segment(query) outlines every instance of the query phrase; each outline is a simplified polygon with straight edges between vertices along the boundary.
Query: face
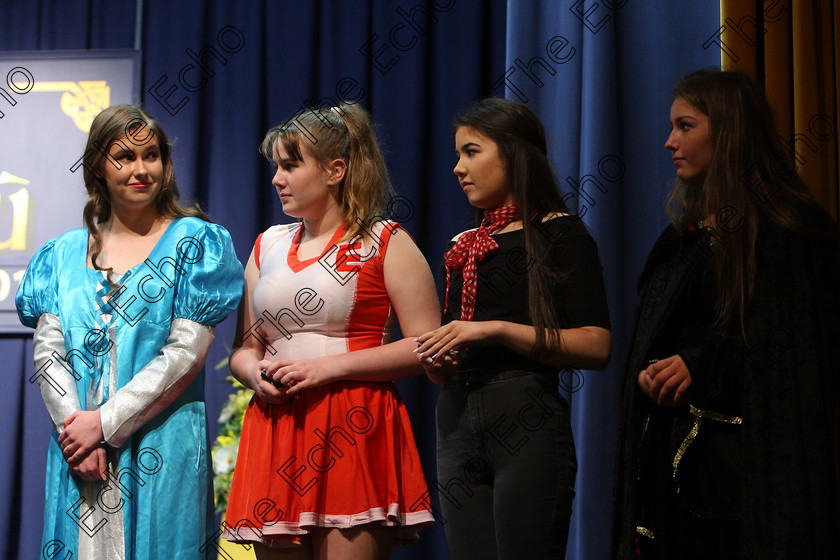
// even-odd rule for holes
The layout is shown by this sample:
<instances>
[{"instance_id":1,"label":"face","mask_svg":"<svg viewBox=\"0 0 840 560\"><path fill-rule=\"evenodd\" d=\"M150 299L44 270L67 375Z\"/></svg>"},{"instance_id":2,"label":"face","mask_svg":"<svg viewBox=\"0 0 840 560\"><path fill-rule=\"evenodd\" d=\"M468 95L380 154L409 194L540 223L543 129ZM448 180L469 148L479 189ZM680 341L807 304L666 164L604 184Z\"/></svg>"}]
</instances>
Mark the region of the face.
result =
<instances>
[{"instance_id":1,"label":"face","mask_svg":"<svg viewBox=\"0 0 840 560\"><path fill-rule=\"evenodd\" d=\"M671 151L678 178L684 182L689 183L701 184L705 179L710 166L713 154L711 130L709 117L683 99L678 97L673 102L670 114L671 132L664 147Z\"/></svg>"},{"instance_id":2,"label":"face","mask_svg":"<svg viewBox=\"0 0 840 560\"><path fill-rule=\"evenodd\" d=\"M469 199L470 204L478 208L487 210L509 205L514 203L514 197L508 183L506 167L499 154L497 143L470 127L459 127L455 134L455 144L458 161L453 171L458 178L462 188Z\"/></svg>"},{"instance_id":3,"label":"face","mask_svg":"<svg viewBox=\"0 0 840 560\"><path fill-rule=\"evenodd\" d=\"M273 159L276 169L272 182L279 196L285 214L298 218L316 218L324 215L329 207L336 203L337 187L342 175L337 177L322 168L303 145L300 150L302 161L295 161L290 158L279 137L274 143L274 155Z\"/></svg>"},{"instance_id":4,"label":"face","mask_svg":"<svg viewBox=\"0 0 840 560\"><path fill-rule=\"evenodd\" d=\"M103 173L109 194L112 207L133 210L141 210L154 203L161 186L163 174L163 165L157 138L138 146L124 135L110 144L108 152L110 157L103 160Z\"/></svg>"}]
</instances>

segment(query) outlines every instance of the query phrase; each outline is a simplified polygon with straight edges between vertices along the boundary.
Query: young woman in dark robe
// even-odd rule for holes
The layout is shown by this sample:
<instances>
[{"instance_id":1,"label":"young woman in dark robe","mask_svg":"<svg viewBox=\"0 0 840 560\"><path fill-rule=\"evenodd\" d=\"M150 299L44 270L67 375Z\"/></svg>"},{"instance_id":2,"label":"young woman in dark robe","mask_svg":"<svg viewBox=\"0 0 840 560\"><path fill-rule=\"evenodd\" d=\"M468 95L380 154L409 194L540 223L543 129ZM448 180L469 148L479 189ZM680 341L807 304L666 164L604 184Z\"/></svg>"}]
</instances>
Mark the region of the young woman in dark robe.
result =
<instances>
[{"instance_id":1,"label":"young woman in dark robe","mask_svg":"<svg viewBox=\"0 0 840 560\"><path fill-rule=\"evenodd\" d=\"M612 557L621 559L740 558L837 558L838 497L835 455L840 349L840 237L837 225L812 197L779 146L770 108L762 90L742 72L701 70L679 79L675 88L666 148L672 155L679 181L669 201L673 222L656 241L639 280L639 298L627 360L614 508Z\"/></svg>"}]
</instances>

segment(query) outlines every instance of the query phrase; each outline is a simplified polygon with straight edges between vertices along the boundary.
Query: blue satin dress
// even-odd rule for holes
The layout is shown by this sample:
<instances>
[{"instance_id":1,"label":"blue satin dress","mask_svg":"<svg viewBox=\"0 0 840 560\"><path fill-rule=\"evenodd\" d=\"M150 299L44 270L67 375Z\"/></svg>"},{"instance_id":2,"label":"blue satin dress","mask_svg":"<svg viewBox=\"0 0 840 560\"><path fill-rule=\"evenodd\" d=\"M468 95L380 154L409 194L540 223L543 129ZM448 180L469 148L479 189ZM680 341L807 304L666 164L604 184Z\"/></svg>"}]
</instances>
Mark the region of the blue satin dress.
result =
<instances>
[{"instance_id":1,"label":"blue satin dress","mask_svg":"<svg viewBox=\"0 0 840 560\"><path fill-rule=\"evenodd\" d=\"M216 325L238 306L243 286L243 272L226 229L196 218L173 219L147 259L118 277L119 292L114 295L102 272L87 267L88 232L83 229L71 231L44 245L32 258L15 299L21 322L35 328L36 364L42 315L56 322L55 334L67 352L42 362L39 372L68 380L62 390L44 397L49 410L52 398L62 400L62 415L51 414L56 425L48 449L43 547L46 557L155 559L215 557L214 535L212 480L204 390L203 362ZM109 465L107 481L86 483L71 473L59 447L60 417L68 410L100 409Z\"/></svg>"}]
</instances>

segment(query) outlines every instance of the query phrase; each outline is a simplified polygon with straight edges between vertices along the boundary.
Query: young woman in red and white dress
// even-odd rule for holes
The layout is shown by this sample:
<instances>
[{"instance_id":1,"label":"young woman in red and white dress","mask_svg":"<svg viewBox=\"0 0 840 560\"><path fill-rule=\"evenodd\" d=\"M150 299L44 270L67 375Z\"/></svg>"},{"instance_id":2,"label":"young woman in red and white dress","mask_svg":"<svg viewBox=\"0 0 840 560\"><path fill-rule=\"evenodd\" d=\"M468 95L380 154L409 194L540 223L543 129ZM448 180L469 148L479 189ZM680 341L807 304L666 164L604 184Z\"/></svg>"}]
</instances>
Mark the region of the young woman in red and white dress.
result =
<instances>
[{"instance_id":1,"label":"young woman in red and white dress","mask_svg":"<svg viewBox=\"0 0 840 560\"><path fill-rule=\"evenodd\" d=\"M417 530L434 522L427 503L427 488L406 409L392 381L423 372L413 352L415 336L439 326L438 304L430 268L409 235L395 223L378 217L391 186L368 114L358 106L343 104L330 110L314 109L297 116L295 122L270 129L260 150L278 168L272 182L288 215L301 219L297 223L273 226L259 236L245 270L245 289L230 364L234 376L256 393L246 413L226 517L226 539L255 544L257 559L340 558L369 559L388 558L393 545L417 539ZM389 343L395 317L405 338Z\"/></svg>"}]
</instances>

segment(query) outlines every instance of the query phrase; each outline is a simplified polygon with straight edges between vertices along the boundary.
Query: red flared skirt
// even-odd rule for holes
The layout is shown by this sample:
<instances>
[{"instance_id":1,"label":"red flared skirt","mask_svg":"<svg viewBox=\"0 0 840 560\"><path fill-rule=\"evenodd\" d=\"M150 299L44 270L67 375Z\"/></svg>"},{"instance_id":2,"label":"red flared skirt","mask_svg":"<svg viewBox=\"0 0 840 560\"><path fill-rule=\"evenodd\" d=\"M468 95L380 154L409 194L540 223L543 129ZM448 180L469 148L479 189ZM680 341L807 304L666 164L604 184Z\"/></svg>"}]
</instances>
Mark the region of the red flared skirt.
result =
<instances>
[{"instance_id":1,"label":"red flared skirt","mask_svg":"<svg viewBox=\"0 0 840 560\"><path fill-rule=\"evenodd\" d=\"M281 405L267 404L254 396L246 412L227 510L224 538L236 542L257 542L270 546L294 546L314 527L347 528L373 523L399 527L397 542L402 544L416 540L418 529L433 523L428 491L406 408L393 383L377 383L342 381L303 392Z\"/></svg>"}]
</instances>

